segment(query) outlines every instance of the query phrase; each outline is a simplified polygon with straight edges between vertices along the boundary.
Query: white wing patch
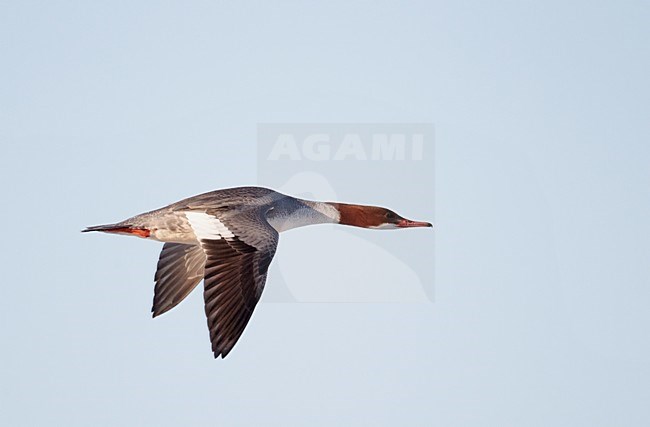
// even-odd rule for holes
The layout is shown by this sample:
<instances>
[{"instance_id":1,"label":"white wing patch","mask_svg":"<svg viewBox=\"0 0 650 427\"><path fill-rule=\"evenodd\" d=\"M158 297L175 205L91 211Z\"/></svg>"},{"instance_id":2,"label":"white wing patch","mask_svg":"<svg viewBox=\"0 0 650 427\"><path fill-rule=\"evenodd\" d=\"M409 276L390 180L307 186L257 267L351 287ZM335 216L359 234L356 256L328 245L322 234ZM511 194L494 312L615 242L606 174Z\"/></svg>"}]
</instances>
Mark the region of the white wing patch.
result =
<instances>
[{"instance_id":1,"label":"white wing patch","mask_svg":"<svg viewBox=\"0 0 650 427\"><path fill-rule=\"evenodd\" d=\"M185 212L185 215L189 222L198 240L218 240L222 238L227 239L235 238L235 236L217 217L203 212Z\"/></svg>"}]
</instances>

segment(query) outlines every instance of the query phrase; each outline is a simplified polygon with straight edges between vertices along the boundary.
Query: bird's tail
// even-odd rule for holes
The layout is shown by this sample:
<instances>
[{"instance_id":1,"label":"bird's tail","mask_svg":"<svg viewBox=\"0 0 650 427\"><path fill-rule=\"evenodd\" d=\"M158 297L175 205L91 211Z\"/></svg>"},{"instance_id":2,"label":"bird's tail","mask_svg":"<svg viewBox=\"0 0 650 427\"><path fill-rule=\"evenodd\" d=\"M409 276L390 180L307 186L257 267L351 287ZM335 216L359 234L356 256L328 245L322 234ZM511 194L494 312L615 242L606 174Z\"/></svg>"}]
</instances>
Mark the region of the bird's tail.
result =
<instances>
[{"instance_id":1,"label":"bird's tail","mask_svg":"<svg viewBox=\"0 0 650 427\"><path fill-rule=\"evenodd\" d=\"M94 226L88 227L81 232L92 232L96 231L99 232L114 233L136 235L136 236L146 238L150 236L151 232L150 230L145 228L139 227L135 227L131 225L124 223L119 223L115 224L111 224Z\"/></svg>"}]
</instances>

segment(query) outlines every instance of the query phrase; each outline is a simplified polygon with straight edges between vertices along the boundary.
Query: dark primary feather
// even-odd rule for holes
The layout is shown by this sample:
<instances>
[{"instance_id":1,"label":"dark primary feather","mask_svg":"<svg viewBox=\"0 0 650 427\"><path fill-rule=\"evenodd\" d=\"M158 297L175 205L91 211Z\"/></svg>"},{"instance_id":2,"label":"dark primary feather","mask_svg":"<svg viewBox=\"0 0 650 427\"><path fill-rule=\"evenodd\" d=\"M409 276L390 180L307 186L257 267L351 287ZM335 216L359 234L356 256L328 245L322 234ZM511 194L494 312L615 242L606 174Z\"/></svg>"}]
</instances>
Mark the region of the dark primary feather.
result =
<instances>
[{"instance_id":1,"label":"dark primary feather","mask_svg":"<svg viewBox=\"0 0 650 427\"><path fill-rule=\"evenodd\" d=\"M201 246L172 243L165 243L160 255L155 276L154 300L152 310L154 318L170 310L182 301L199 283L203 279L206 256Z\"/></svg>"},{"instance_id":2,"label":"dark primary feather","mask_svg":"<svg viewBox=\"0 0 650 427\"><path fill-rule=\"evenodd\" d=\"M205 268L204 287L205 308L212 346L215 357L226 357L240 338L253 313L254 309L260 298L265 284L268 268L277 247L278 234L265 220L261 221L255 219L261 212L249 211L238 218L237 224L241 228L237 229L230 223L225 224L238 236L234 238L214 240L202 240L201 244L207 257ZM250 240L249 232L255 232L256 238Z\"/></svg>"}]
</instances>

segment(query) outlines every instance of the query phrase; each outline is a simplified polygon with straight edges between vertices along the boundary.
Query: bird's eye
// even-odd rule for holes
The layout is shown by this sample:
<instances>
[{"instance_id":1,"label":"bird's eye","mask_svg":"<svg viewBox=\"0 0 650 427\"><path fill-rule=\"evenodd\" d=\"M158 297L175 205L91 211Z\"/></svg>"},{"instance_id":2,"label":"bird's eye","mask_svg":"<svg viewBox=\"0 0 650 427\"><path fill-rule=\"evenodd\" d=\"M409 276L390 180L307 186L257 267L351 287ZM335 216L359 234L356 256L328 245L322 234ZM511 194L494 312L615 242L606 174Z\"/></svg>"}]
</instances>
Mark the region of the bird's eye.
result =
<instances>
[{"instance_id":1,"label":"bird's eye","mask_svg":"<svg viewBox=\"0 0 650 427\"><path fill-rule=\"evenodd\" d=\"M396 216L393 212L389 211L387 213L386 211L385 217L390 220L392 220L396 218Z\"/></svg>"}]
</instances>

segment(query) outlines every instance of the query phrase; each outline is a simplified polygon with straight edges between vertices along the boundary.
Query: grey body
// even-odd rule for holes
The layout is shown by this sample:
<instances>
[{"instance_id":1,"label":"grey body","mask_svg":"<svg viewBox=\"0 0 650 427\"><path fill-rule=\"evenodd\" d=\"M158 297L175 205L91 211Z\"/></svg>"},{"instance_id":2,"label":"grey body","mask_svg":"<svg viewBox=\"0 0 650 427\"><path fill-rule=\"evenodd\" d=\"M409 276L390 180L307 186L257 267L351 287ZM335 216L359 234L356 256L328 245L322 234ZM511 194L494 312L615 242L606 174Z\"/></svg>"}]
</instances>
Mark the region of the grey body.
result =
<instances>
[{"instance_id":1,"label":"grey body","mask_svg":"<svg viewBox=\"0 0 650 427\"><path fill-rule=\"evenodd\" d=\"M152 238L158 241L193 244L199 244L193 231L183 213L188 211L217 212L220 219L237 223L245 220L249 226L253 226L253 230L240 230L246 234L250 234L249 238L255 240L255 233L266 231L266 223L279 232L303 226L324 223L338 223L337 211L326 203L303 200L288 196L269 189L257 187L241 187L215 191L188 198L159 209L135 216L114 225L119 226L132 226L157 229ZM254 219L252 224L247 220Z\"/></svg>"}]
</instances>

